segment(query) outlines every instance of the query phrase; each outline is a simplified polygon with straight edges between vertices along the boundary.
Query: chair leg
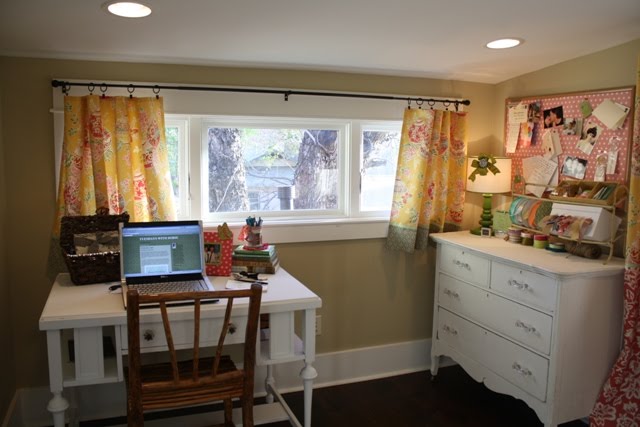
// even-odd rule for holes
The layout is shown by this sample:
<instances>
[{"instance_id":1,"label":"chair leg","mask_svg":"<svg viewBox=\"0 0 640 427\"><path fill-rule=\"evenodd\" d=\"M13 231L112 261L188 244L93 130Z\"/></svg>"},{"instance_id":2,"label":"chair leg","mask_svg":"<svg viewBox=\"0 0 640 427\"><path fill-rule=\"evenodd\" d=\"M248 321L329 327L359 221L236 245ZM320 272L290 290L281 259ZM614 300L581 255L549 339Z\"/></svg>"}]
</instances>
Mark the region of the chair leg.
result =
<instances>
[{"instance_id":1,"label":"chair leg","mask_svg":"<svg viewBox=\"0 0 640 427\"><path fill-rule=\"evenodd\" d=\"M224 402L224 415L225 425L229 425L234 426L232 417L233 407L232 400L230 399L225 399Z\"/></svg>"},{"instance_id":2,"label":"chair leg","mask_svg":"<svg viewBox=\"0 0 640 427\"><path fill-rule=\"evenodd\" d=\"M253 412L253 398L242 398L242 409L243 427L254 427Z\"/></svg>"}]
</instances>

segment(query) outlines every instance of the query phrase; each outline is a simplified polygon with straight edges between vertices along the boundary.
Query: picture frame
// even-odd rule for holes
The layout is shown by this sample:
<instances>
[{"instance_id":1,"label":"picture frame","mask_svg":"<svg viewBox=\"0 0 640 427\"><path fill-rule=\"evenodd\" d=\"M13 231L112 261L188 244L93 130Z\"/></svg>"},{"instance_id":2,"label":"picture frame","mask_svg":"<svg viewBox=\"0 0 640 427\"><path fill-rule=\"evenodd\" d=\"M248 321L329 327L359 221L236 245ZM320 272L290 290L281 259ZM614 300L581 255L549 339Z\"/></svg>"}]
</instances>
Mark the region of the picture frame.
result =
<instances>
[{"instance_id":1,"label":"picture frame","mask_svg":"<svg viewBox=\"0 0 640 427\"><path fill-rule=\"evenodd\" d=\"M206 273L209 276L229 276L231 273L231 266L233 246L233 234L226 223L217 227L217 231L204 231L204 250Z\"/></svg>"},{"instance_id":2,"label":"picture frame","mask_svg":"<svg viewBox=\"0 0 640 427\"><path fill-rule=\"evenodd\" d=\"M492 228L488 227L482 227L480 230L480 236L483 237L491 237L492 235Z\"/></svg>"}]
</instances>

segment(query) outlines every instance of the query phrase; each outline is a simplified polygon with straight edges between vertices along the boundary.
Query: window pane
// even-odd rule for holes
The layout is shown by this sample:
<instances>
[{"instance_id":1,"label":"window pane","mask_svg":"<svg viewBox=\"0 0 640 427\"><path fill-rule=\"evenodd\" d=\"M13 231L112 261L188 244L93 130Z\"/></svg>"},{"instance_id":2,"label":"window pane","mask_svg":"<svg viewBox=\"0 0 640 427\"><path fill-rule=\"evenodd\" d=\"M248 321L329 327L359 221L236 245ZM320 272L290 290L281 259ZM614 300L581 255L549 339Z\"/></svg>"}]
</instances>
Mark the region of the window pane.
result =
<instances>
[{"instance_id":1,"label":"window pane","mask_svg":"<svg viewBox=\"0 0 640 427\"><path fill-rule=\"evenodd\" d=\"M209 213L222 212L272 212L312 210L332 210L338 208L339 192L338 157L339 131L331 129L265 128L250 127L240 128L208 126L206 130L208 161L207 177L209 190L207 204Z\"/></svg>"},{"instance_id":2,"label":"window pane","mask_svg":"<svg viewBox=\"0 0 640 427\"><path fill-rule=\"evenodd\" d=\"M389 210L392 200L400 138L400 131L378 130L364 130L362 134L362 160L360 206L361 211L368 211Z\"/></svg>"}]
</instances>

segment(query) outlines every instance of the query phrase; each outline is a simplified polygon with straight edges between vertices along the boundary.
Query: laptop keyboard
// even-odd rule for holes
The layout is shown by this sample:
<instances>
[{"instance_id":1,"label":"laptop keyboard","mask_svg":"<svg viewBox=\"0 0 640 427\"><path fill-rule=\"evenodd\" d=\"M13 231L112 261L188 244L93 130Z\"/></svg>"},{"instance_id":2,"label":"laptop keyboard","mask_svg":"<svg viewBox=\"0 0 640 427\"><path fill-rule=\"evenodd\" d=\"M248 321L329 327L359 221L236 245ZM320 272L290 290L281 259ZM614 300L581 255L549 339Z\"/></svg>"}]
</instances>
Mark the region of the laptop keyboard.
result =
<instances>
[{"instance_id":1,"label":"laptop keyboard","mask_svg":"<svg viewBox=\"0 0 640 427\"><path fill-rule=\"evenodd\" d=\"M194 280L192 281L166 282L158 283L151 283L140 285L129 285L130 288L137 290L140 295L145 295L167 293L192 292L205 291L209 289L202 280Z\"/></svg>"}]
</instances>

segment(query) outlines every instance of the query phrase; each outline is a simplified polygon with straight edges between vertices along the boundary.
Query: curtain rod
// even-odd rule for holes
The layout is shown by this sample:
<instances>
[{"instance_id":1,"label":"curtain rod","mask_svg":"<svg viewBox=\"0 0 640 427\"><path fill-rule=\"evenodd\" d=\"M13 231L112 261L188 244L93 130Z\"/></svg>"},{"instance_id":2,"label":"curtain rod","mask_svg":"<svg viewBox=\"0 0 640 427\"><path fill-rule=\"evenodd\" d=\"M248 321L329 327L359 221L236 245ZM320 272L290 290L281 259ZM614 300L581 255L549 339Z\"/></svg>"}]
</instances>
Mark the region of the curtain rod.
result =
<instances>
[{"instance_id":1,"label":"curtain rod","mask_svg":"<svg viewBox=\"0 0 640 427\"><path fill-rule=\"evenodd\" d=\"M437 103L441 103L447 108L452 105L458 110L460 104L467 106L471 104L470 100L458 100L412 97L402 97L396 96L333 92L322 92L276 89L240 88L189 86L163 85L127 84L103 83L99 84L74 82L57 80L52 80L51 85L55 88L60 87L63 93L67 94L71 86L86 86L91 93L97 86L104 95L109 87L120 88L126 88L131 95L137 88L146 89L152 89L157 97L161 89L170 90L205 91L220 92L254 93L273 94L279 94L284 96L284 100L288 101L290 95L336 97L387 100L402 100L407 101L410 107L413 101L420 108L425 103L432 107Z\"/></svg>"}]
</instances>

